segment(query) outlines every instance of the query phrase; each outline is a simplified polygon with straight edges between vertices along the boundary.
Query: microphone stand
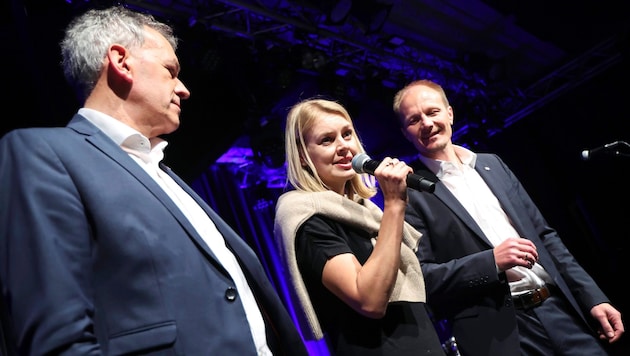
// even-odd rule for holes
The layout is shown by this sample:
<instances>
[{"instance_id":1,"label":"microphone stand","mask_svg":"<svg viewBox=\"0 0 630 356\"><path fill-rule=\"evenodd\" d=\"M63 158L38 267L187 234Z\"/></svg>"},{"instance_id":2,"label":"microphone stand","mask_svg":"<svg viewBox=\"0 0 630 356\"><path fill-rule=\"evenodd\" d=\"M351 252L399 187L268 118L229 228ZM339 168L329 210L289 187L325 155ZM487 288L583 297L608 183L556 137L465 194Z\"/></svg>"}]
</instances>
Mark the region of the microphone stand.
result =
<instances>
[{"instance_id":1,"label":"microphone stand","mask_svg":"<svg viewBox=\"0 0 630 356\"><path fill-rule=\"evenodd\" d=\"M607 144L603 146L590 151L586 150L582 151L583 160L591 160L590 154L597 153L597 155L606 155L613 156L630 157L630 144L624 141L614 141L614 142ZM623 149L624 147L627 151L625 152L621 152L624 151L619 149Z\"/></svg>"},{"instance_id":2,"label":"microphone stand","mask_svg":"<svg viewBox=\"0 0 630 356\"><path fill-rule=\"evenodd\" d=\"M612 156L630 157L630 148L630 144L624 141L618 141L618 143L611 152ZM618 149L621 147L624 147L629 150L629 152L622 152Z\"/></svg>"}]
</instances>

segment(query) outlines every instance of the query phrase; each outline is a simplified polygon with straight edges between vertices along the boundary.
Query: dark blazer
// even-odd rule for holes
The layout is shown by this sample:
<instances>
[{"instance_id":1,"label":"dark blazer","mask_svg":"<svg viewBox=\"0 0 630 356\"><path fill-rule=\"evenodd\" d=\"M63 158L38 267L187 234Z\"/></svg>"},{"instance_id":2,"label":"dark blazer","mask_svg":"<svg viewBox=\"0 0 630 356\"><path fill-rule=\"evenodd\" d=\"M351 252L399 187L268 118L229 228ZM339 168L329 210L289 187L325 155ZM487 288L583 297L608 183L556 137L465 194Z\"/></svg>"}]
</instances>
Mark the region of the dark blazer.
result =
<instances>
[{"instance_id":1,"label":"dark blazer","mask_svg":"<svg viewBox=\"0 0 630 356\"><path fill-rule=\"evenodd\" d=\"M10 344L21 354L68 354L72 355L146 353L170 355L256 355L247 320L233 281L192 226L168 196L150 176L116 144L82 116L76 114L66 128L29 128L8 133L0 142L0 284L5 304L6 332L15 338ZM267 326L269 343L276 355L308 355L299 334L253 250L189 187L167 167L162 166L201 206L213 221L238 259L263 313Z\"/></svg>"},{"instance_id":2,"label":"dark blazer","mask_svg":"<svg viewBox=\"0 0 630 356\"><path fill-rule=\"evenodd\" d=\"M423 270L429 304L440 318L448 319L460 350L465 355L503 356L520 354L516 317L505 273L497 273L492 250L493 246L470 215L444 185L438 182L433 194L410 190L406 218L408 222L422 232L418 254ZM491 154L478 154L475 169L493 192L521 237L527 238L534 242L537 248L540 263L550 275L557 286L586 323L590 308L599 303L610 302L595 282L577 262L562 242L556 231L550 227L515 175L498 156ZM417 174L437 182L438 178L417 159L410 164Z\"/></svg>"}]
</instances>

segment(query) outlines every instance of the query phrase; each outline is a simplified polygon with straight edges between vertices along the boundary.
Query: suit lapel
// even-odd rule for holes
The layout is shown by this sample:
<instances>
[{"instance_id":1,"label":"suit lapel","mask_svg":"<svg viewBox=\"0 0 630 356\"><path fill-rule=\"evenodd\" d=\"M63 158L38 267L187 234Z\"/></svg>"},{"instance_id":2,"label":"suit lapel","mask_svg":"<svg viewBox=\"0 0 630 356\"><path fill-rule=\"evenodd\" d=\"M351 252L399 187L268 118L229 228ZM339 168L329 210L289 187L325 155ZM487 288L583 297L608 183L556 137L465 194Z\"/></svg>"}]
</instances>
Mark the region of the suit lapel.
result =
<instances>
[{"instance_id":1,"label":"suit lapel","mask_svg":"<svg viewBox=\"0 0 630 356\"><path fill-rule=\"evenodd\" d=\"M239 261L243 264L247 265L249 261L255 261L257 258L254 252L236 232L214 211L198 194L166 165L160 162L160 168L162 169L195 200L208 215L224 238L228 247L232 250ZM211 254L205 243L200 244ZM194 236L198 236L195 231Z\"/></svg>"},{"instance_id":2,"label":"suit lapel","mask_svg":"<svg viewBox=\"0 0 630 356\"><path fill-rule=\"evenodd\" d=\"M482 240L490 246L492 246L492 244L487 238L481 229L464 207L455 197L443 184L437 185L434 193L438 199L439 199L452 210L454 214Z\"/></svg>"},{"instance_id":3,"label":"suit lapel","mask_svg":"<svg viewBox=\"0 0 630 356\"><path fill-rule=\"evenodd\" d=\"M437 182L433 195L444 203L462 222L474 232L476 236L492 247L492 243L487 238L481 229L464 207L448 189L444 184L440 182L439 178L434 174L419 160L415 160L411 165L414 169L415 173L425 177L432 181Z\"/></svg>"},{"instance_id":4,"label":"suit lapel","mask_svg":"<svg viewBox=\"0 0 630 356\"><path fill-rule=\"evenodd\" d=\"M522 236L524 236L525 231L518 217L513 203L509 198L507 183L512 182L501 172L505 172L496 159L490 159L495 156L484 154L478 154L478 160L475 169L488 186L498 200L501 207L508 217L517 231Z\"/></svg>"},{"instance_id":5,"label":"suit lapel","mask_svg":"<svg viewBox=\"0 0 630 356\"><path fill-rule=\"evenodd\" d=\"M77 114L73 118L67 126L80 134L85 135L86 141L114 161L124 169L157 198L170 212L188 234L196 243L211 259L218 260L186 217L163 189L123 150L117 145L106 135L82 116ZM186 190L190 194L185 185L178 177L175 181ZM175 179L175 175L170 173L168 168L167 173Z\"/></svg>"}]
</instances>

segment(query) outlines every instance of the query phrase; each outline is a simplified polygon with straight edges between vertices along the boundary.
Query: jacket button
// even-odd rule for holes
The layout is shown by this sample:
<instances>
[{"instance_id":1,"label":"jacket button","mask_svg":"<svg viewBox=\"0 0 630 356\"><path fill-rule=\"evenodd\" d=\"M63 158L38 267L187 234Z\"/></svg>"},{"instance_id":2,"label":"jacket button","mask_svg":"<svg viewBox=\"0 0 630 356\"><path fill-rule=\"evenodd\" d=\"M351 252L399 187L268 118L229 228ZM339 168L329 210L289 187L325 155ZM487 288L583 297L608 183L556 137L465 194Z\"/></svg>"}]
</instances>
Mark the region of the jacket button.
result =
<instances>
[{"instance_id":1,"label":"jacket button","mask_svg":"<svg viewBox=\"0 0 630 356\"><path fill-rule=\"evenodd\" d=\"M237 291L235 288L231 287L230 287L226 290L225 295L226 300L231 301L237 300L236 299L237 295Z\"/></svg>"}]
</instances>

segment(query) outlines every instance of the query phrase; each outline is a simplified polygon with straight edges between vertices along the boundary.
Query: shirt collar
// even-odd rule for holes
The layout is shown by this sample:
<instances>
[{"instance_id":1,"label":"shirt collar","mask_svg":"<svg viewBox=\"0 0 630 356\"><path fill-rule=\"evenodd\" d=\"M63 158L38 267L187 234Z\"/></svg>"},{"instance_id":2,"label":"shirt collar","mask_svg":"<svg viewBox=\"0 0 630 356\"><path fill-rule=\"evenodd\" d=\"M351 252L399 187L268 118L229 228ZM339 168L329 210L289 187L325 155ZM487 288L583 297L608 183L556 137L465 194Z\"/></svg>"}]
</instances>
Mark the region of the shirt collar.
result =
<instances>
[{"instance_id":1,"label":"shirt collar","mask_svg":"<svg viewBox=\"0 0 630 356\"><path fill-rule=\"evenodd\" d=\"M137 156L147 163L159 163L164 157L164 149L168 144L168 142L158 137L149 139L136 130L116 119L110 116L96 110L87 108L82 108L77 112L83 116L102 131L118 145L122 147L124 150Z\"/></svg>"},{"instance_id":2,"label":"shirt collar","mask_svg":"<svg viewBox=\"0 0 630 356\"><path fill-rule=\"evenodd\" d=\"M441 160L432 159L419 154L418 157L420 161L426 165L429 170L435 174L439 179L444 175L446 171L452 170L456 165L452 162ZM470 150L462 146L457 145L453 145L455 153L462 163L462 164L474 169L476 162L477 154Z\"/></svg>"}]
</instances>

